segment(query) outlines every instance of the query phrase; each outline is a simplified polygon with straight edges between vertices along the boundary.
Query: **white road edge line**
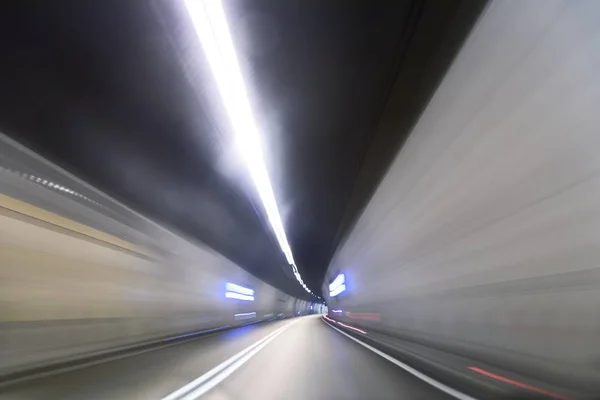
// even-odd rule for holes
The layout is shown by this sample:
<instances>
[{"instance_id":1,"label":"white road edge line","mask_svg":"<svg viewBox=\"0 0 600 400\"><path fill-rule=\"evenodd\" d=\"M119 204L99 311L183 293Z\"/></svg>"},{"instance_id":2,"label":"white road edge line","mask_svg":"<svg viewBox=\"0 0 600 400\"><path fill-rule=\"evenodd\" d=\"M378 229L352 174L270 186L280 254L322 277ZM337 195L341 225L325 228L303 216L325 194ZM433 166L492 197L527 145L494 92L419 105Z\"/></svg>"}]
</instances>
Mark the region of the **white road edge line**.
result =
<instances>
[{"instance_id":1,"label":"white road edge line","mask_svg":"<svg viewBox=\"0 0 600 400\"><path fill-rule=\"evenodd\" d=\"M327 325L354 341L401 368L418 378L455 398L461 400L476 400L476 399L435 380L402 362L377 349L370 345L361 341L358 339L348 334L328 323L327 321L323 320Z\"/></svg>"},{"instance_id":2,"label":"white road edge line","mask_svg":"<svg viewBox=\"0 0 600 400\"><path fill-rule=\"evenodd\" d=\"M140 350L136 350L134 345L131 352L103 358L93 361L78 363L72 366L53 369L49 371L37 373L10 380L0 383L0 389L33 380L61 374L86 368L146 353L155 351L174 346L180 345L212 336L221 333L225 332L226 329L231 328L236 329L250 325L263 322L270 322L273 320L261 320L237 326L232 326L228 325L204 330L155 341L147 344L154 347L146 349ZM186 340L173 341L188 336L195 336ZM161 345L157 344L161 342L171 342ZM127 348L122 349L126 352Z\"/></svg>"},{"instance_id":3,"label":"white road edge line","mask_svg":"<svg viewBox=\"0 0 600 400\"><path fill-rule=\"evenodd\" d=\"M196 399L220 383L255 355L271 341L280 334L298 321L298 319L279 328L231 357L196 379L161 399L163 400L174 400L178 399L187 400Z\"/></svg>"}]
</instances>

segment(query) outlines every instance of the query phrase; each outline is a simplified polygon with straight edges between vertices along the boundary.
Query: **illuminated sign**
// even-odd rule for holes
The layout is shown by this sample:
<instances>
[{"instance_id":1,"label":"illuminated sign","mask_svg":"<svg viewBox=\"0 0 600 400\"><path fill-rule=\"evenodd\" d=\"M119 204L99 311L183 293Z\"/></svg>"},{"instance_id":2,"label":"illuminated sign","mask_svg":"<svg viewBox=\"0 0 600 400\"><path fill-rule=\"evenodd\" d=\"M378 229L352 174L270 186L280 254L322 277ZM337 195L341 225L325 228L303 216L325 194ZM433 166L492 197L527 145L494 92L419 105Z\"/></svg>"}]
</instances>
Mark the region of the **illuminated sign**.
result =
<instances>
[{"instance_id":1,"label":"illuminated sign","mask_svg":"<svg viewBox=\"0 0 600 400\"><path fill-rule=\"evenodd\" d=\"M246 301L254 301L254 290L236 284L230 283L226 283L226 290L225 297L228 298Z\"/></svg>"},{"instance_id":2,"label":"illuminated sign","mask_svg":"<svg viewBox=\"0 0 600 400\"><path fill-rule=\"evenodd\" d=\"M329 286L330 296L330 297L334 297L338 295L346 290L345 279L345 275L343 274L339 274L333 281Z\"/></svg>"},{"instance_id":3,"label":"illuminated sign","mask_svg":"<svg viewBox=\"0 0 600 400\"><path fill-rule=\"evenodd\" d=\"M234 316L236 321L243 320L252 319L256 317L256 312L249 312L247 313L243 313L235 314Z\"/></svg>"}]
</instances>

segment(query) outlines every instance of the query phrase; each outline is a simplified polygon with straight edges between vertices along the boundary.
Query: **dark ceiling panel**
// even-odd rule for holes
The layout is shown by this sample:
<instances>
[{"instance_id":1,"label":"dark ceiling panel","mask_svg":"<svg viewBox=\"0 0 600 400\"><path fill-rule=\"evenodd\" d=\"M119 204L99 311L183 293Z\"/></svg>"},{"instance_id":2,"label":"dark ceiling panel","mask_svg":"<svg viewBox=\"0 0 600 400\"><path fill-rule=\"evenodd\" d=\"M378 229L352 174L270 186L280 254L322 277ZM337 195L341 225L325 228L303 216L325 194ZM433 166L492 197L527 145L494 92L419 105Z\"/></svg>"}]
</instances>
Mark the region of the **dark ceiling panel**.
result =
<instances>
[{"instance_id":1,"label":"dark ceiling panel","mask_svg":"<svg viewBox=\"0 0 600 400\"><path fill-rule=\"evenodd\" d=\"M4 2L0 16L0 39L3 61L0 65L0 129L138 211L201 240L262 279L297 297L306 295L290 273L253 189L242 174L222 170L236 159L229 148L231 130L198 41L179 1L110 0L96 1L64 0L60 1ZM266 160L290 244L303 277L313 291L319 291L325 269L335 249L362 210L393 157L417 119L483 7L482 1L395 1L252 0L226 2L226 9L259 128L264 137Z\"/></svg>"},{"instance_id":2,"label":"dark ceiling panel","mask_svg":"<svg viewBox=\"0 0 600 400\"><path fill-rule=\"evenodd\" d=\"M0 28L4 62L0 64L0 129L129 206L165 224L200 240L266 281L300 297L307 294L284 270L285 260L251 194L243 193L216 168L220 157L217 129L213 113L191 85L173 38L187 21L175 21L172 15L157 15L157 11L173 11L169 7L144 1L120 1L85 2L71 1L5 4L5 10L0 16ZM198 67L204 68L205 61L199 56ZM199 85L210 86L211 82L199 81Z\"/></svg>"},{"instance_id":3,"label":"dark ceiling panel","mask_svg":"<svg viewBox=\"0 0 600 400\"><path fill-rule=\"evenodd\" d=\"M243 43L241 57L250 83L255 112L263 118L263 132L273 150L270 168L274 185L279 191L278 199L285 210L285 227L299 267L310 287L320 287L324 272L338 244L363 209L390 163L419 117L484 6L485 1L440 1L352 2L341 0L295 2L293 6L273 5L273 1L230 2L229 15L235 15L234 41Z\"/></svg>"},{"instance_id":4,"label":"dark ceiling panel","mask_svg":"<svg viewBox=\"0 0 600 400\"><path fill-rule=\"evenodd\" d=\"M362 155L359 173L355 177L350 193L346 199L343 216L337 227L335 237L330 243L329 260L333 256L333 252L345 238L367 204L400 149L420 117L479 16L487 5L487 0L469 1L432 1L420 2L415 12L416 20L411 29L407 31L405 40L400 43L399 56L392 70L394 75L385 94L385 101L381 103L378 116L374 120L368 145Z\"/></svg>"}]
</instances>

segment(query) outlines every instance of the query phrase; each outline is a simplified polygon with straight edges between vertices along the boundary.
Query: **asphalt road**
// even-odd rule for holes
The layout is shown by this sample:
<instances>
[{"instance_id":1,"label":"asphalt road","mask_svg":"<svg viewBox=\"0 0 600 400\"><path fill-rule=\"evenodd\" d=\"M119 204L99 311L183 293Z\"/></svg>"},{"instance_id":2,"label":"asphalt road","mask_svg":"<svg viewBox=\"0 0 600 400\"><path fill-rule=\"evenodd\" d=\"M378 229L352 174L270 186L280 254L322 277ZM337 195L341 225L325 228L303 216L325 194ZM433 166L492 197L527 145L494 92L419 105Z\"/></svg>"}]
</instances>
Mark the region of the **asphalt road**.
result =
<instances>
[{"instance_id":1,"label":"asphalt road","mask_svg":"<svg viewBox=\"0 0 600 400\"><path fill-rule=\"evenodd\" d=\"M369 350L352 341L328 326L317 316L299 318L251 326L213 335L72 371L27 381L0 389L0 399L64 399L191 399L200 397L211 400L250 399L272 400L287 399L434 399L448 398L445 394L412 376ZM183 387L189 389L176 391Z\"/></svg>"}]
</instances>

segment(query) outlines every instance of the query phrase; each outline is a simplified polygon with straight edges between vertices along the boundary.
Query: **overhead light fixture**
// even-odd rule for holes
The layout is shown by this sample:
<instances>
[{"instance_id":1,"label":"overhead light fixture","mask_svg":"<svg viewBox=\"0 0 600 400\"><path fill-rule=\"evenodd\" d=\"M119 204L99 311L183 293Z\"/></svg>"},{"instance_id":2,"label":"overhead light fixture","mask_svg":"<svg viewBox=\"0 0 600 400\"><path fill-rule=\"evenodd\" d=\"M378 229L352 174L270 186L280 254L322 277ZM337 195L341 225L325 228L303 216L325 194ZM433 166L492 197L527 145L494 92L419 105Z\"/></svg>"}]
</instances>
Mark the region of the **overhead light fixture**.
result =
<instances>
[{"instance_id":1,"label":"overhead light fixture","mask_svg":"<svg viewBox=\"0 0 600 400\"><path fill-rule=\"evenodd\" d=\"M239 65L221 0L185 0L185 4L203 48L209 63L235 134L235 140L256 187L280 247L285 256L287 261L292 267L297 280L303 283L297 271L291 249L288 242L263 157L260 138L248 99L246 88Z\"/></svg>"},{"instance_id":2,"label":"overhead light fixture","mask_svg":"<svg viewBox=\"0 0 600 400\"><path fill-rule=\"evenodd\" d=\"M250 105L228 25L221 2L217 0L186 0L185 3L199 37L215 78L224 104L230 120L234 129L236 141L258 191L280 246L289 264L294 264L294 260L285 234L267 171L263 159L259 136Z\"/></svg>"}]
</instances>

